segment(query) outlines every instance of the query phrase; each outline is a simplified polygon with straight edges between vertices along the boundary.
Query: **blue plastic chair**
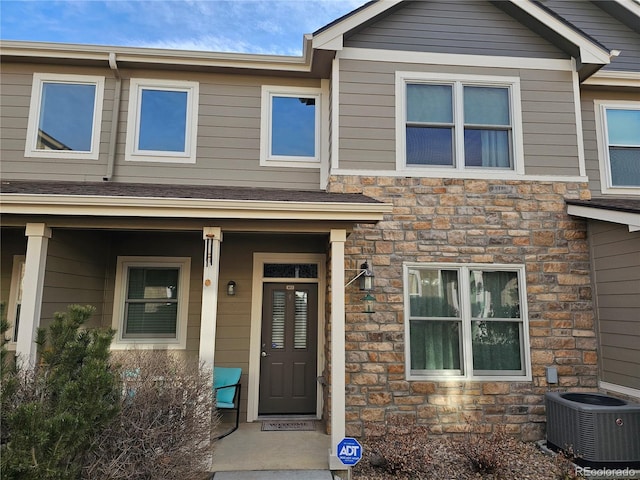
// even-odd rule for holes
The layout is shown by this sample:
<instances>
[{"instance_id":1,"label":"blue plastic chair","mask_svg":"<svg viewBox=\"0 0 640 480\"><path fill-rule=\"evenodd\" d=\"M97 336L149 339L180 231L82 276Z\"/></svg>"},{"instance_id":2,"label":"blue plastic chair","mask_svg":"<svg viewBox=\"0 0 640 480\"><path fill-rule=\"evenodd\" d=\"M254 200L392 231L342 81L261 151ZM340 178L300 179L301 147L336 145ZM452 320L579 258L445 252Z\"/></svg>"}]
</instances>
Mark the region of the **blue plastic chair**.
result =
<instances>
[{"instance_id":1,"label":"blue plastic chair","mask_svg":"<svg viewBox=\"0 0 640 480\"><path fill-rule=\"evenodd\" d=\"M236 412L235 425L232 429L215 438L218 439L225 437L238 429L239 423L239 416L241 393L241 387L240 380L242 371L241 368L217 367L214 366L214 384L213 386L217 409L222 410L231 410Z\"/></svg>"}]
</instances>

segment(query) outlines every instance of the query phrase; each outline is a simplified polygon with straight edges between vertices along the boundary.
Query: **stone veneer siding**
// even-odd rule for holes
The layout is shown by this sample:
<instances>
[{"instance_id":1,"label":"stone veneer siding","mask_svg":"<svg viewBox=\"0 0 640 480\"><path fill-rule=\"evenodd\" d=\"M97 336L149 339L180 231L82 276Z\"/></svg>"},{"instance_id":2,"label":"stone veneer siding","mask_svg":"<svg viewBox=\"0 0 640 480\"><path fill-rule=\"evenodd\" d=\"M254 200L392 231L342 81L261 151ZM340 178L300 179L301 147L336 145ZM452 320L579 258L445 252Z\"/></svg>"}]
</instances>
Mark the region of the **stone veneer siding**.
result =
<instances>
[{"instance_id":1,"label":"stone veneer siding","mask_svg":"<svg viewBox=\"0 0 640 480\"><path fill-rule=\"evenodd\" d=\"M569 198L589 198L588 185L579 183L356 176L332 176L329 183L331 192L361 193L394 205L394 212L376 225L361 225L346 239L346 268L355 268L365 258L372 262L375 273L376 314L362 314L361 291L346 289L346 436L362 436L398 416L409 416L438 434L453 434L466 431L489 432L499 425L525 441L543 438L545 424L544 393L552 389L597 391L597 359L586 222L567 216L564 199ZM404 261L434 262L525 264L533 381L511 382L489 381L406 381L402 267ZM557 366L560 384L550 386L545 382L546 366Z\"/></svg>"}]
</instances>

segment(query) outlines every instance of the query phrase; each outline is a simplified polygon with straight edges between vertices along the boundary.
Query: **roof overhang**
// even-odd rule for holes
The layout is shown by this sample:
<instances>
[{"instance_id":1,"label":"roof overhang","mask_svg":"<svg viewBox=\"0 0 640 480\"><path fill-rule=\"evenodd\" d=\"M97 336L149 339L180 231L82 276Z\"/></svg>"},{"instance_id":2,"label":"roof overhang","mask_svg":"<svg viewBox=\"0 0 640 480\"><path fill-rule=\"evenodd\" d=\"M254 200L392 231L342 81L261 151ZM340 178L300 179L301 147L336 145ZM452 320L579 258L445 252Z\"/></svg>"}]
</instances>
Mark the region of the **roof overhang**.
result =
<instances>
[{"instance_id":1,"label":"roof overhang","mask_svg":"<svg viewBox=\"0 0 640 480\"><path fill-rule=\"evenodd\" d=\"M600 70L584 81L583 84L593 86L616 87L623 87L640 88L640 72L604 70Z\"/></svg>"},{"instance_id":2,"label":"roof overhang","mask_svg":"<svg viewBox=\"0 0 640 480\"><path fill-rule=\"evenodd\" d=\"M81 196L69 195L43 195L9 194L1 193L0 198L0 206L3 214L114 217L175 218L259 219L264 220L346 221L367 223L381 221L385 214L391 213L393 205L385 203L302 202L235 200L167 198Z\"/></svg>"},{"instance_id":3,"label":"roof overhang","mask_svg":"<svg viewBox=\"0 0 640 480\"><path fill-rule=\"evenodd\" d=\"M114 55L119 68L153 68L170 70L187 68L196 71L232 72L236 71L276 74L285 74L289 76L306 76L329 77L332 56L324 52L313 51L311 35L304 35L302 56L272 55L148 48L55 43L2 40L0 45L3 61L25 62L91 66L109 68L110 57Z\"/></svg>"},{"instance_id":4,"label":"roof overhang","mask_svg":"<svg viewBox=\"0 0 640 480\"><path fill-rule=\"evenodd\" d=\"M624 201L612 203L603 202L579 201L567 200L567 211L569 215L590 219L626 225L630 232L635 232L640 231L640 200L629 201L635 204L628 207L624 207Z\"/></svg>"},{"instance_id":5,"label":"roof overhang","mask_svg":"<svg viewBox=\"0 0 640 480\"><path fill-rule=\"evenodd\" d=\"M492 2L497 6L519 20L526 18L529 22L534 22L539 26L538 33L547 32L548 39L577 58L581 79L587 78L603 66L610 63L612 57L617 52L611 52L587 36L570 26L532 0L511 0ZM345 35L349 32L375 20L375 18L399 7L403 0L377 0L369 3L314 33L312 45L314 49L324 49L339 50L343 49Z\"/></svg>"}]
</instances>

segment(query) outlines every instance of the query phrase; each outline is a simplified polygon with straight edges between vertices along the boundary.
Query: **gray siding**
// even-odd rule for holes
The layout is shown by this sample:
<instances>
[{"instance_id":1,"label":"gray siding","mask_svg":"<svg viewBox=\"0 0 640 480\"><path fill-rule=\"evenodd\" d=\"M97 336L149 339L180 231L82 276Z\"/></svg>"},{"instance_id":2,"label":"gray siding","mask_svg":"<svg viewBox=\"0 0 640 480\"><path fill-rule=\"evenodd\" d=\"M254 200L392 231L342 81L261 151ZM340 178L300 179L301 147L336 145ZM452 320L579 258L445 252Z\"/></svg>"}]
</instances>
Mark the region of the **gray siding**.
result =
<instances>
[{"instance_id":1,"label":"gray siding","mask_svg":"<svg viewBox=\"0 0 640 480\"><path fill-rule=\"evenodd\" d=\"M596 292L597 312L601 353L601 380L607 382L640 390L640 232L629 232L625 225L594 221L589 222L590 243Z\"/></svg>"},{"instance_id":2,"label":"gray siding","mask_svg":"<svg viewBox=\"0 0 640 480\"><path fill-rule=\"evenodd\" d=\"M164 72L141 70L123 70L122 90L113 181L127 182L193 184L308 189L319 189L319 169L264 167L259 166L260 141L261 85L276 85L320 87L320 80L286 79L262 76L247 76L182 72ZM1 113L2 171L4 179L103 181L107 168L115 82L109 69L89 69L5 63L2 68ZM24 153L33 72L101 75L106 77L99 160L90 160L55 158L25 158ZM125 149L130 77L198 81L199 85L199 105L197 159L196 164L125 161Z\"/></svg>"},{"instance_id":3,"label":"gray siding","mask_svg":"<svg viewBox=\"0 0 640 480\"><path fill-rule=\"evenodd\" d=\"M450 0L446 2L419 1L411 2L407 5L351 35L345 40L345 45L349 47L464 54L546 58L568 58L566 54L500 10L489 3L469 0Z\"/></svg>"},{"instance_id":4,"label":"gray siding","mask_svg":"<svg viewBox=\"0 0 640 480\"><path fill-rule=\"evenodd\" d=\"M46 262L44 290L42 303L41 326L45 327L52 321L55 312L65 312L70 304L91 305L96 308L96 312L90 321L89 326L100 326L103 310L105 265L108 246L103 235L98 232L81 231L54 229L48 247L48 253Z\"/></svg>"},{"instance_id":5,"label":"gray siding","mask_svg":"<svg viewBox=\"0 0 640 480\"><path fill-rule=\"evenodd\" d=\"M586 172L589 178L589 187L593 197L602 196L599 158L598 153L597 134L595 117L596 113L594 101L599 100L603 101L614 100L633 101L637 102L640 98L638 93L627 91L607 91L599 89L590 89L587 87L583 87L581 95L581 108L583 131Z\"/></svg>"},{"instance_id":6,"label":"gray siding","mask_svg":"<svg viewBox=\"0 0 640 480\"><path fill-rule=\"evenodd\" d=\"M621 22L617 20L592 3L582 0L545 0L544 5L551 9L569 21L581 30L596 39L610 50L620 50L621 54L617 57L613 58L611 63L604 66L602 70L640 71L640 33L631 29Z\"/></svg>"},{"instance_id":7,"label":"gray siding","mask_svg":"<svg viewBox=\"0 0 640 480\"><path fill-rule=\"evenodd\" d=\"M520 77L524 139L525 170L526 174L557 175L579 175L575 109L571 72L521 69L456 67L432 65L388 63L356 60L340 60L340 168L395 170L395 71L433 72L448 72L452 74L502 75Z\"/></svg>"}]
</instances>

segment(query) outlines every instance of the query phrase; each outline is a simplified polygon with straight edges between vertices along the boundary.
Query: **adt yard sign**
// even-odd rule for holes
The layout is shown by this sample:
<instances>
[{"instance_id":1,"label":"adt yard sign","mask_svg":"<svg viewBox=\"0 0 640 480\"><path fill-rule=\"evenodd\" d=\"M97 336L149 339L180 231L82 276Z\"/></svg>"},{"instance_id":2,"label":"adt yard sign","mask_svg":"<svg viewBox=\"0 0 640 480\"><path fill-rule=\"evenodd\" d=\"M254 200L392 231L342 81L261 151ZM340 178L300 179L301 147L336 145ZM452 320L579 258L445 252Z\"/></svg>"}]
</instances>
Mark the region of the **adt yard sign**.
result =
<instances>
[{"instance_id":1,"label":"adt yard sign","mask_svg":"<svg viewBox=\"0 0 640 480\"><path fill-rule=\"evenodd\" d=\"M344 465L351 466L355 465L361 460L362 456L362 446L355 438L351 438L347 437L340 441L337 446L337 455L338 457Z\"/></svg>"}]
</instances>

